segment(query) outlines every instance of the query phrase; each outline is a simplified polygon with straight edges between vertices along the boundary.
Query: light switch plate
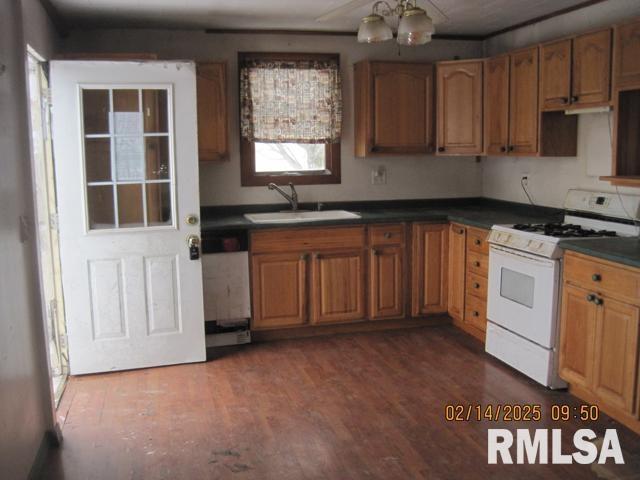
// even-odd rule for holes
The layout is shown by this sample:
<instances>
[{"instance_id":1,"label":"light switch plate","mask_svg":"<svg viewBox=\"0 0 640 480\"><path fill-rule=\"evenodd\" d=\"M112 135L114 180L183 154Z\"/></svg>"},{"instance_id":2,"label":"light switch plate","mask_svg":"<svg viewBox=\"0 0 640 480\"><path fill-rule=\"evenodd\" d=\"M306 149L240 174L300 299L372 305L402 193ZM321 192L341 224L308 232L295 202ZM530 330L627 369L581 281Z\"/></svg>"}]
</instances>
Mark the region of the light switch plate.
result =
<instances>
[{"instance_id":1,"label":"light switch plate","mask_svg":"<svg viewBox=\"0 0 640 480\"><path fill-rule=\"evenodd\" d=\"M387 176L386 167L382 165L374 169L371 173L371 183L374 185L383 185L387 183Z\"/></svg>"}]
</instances>

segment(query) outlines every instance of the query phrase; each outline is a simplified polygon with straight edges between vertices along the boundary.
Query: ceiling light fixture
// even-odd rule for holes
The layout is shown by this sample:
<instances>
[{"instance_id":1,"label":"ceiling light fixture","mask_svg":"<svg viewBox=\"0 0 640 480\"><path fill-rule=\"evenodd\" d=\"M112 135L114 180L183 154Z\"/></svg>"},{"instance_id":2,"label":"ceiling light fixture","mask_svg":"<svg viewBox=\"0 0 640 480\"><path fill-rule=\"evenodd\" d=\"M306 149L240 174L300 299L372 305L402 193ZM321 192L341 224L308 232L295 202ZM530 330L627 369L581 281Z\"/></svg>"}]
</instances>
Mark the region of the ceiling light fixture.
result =
<instances>
[{"instance_id":1,"label":"ceiling light fixture","mask_svg":"<svg viewBox=\"0 0 640 480\"><path fill-rule=\"evenodd\" d=\"M395 0L395 6L391 6L386 0L374 2L372 9L372 13L361 21L358 32L358 43L377 43L393 39L393 33L391 28L384 19L385 16L397 16L399 20L397 35L397 42L402 45L414 46L428 43L435 30L433 22L424 9L418 7L415 0Z\"/></svg>"}]
</instances>

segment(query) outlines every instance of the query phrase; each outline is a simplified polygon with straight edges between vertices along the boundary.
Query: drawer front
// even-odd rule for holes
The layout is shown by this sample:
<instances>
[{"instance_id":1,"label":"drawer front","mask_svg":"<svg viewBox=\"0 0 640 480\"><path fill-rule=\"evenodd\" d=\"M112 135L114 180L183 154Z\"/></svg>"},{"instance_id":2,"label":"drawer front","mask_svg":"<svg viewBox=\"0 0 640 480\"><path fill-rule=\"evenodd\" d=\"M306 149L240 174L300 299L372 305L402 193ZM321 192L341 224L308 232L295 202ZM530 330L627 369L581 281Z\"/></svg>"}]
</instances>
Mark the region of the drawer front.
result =
<instances>
[{"instance_id":1,"label":"drawer front","mask_svg":"<svg viewBox=\"0 0 640 480\"><path fill-rule=\"evenodd\" d=\"M489 233L487 230L472 228L467 228L467 246L468 250L476 252L485 255L489 255L489 244L487 238Z\"/></svg>"},{"instance_id":2,"label":"drawer front","mask_svg":"<svg viewBox=\"0 0 640 480\"><path fill-rule=\"evenodd\" d=\"M256 231L251 234L251 253L302 252L311 253L318 250L343 249L352 249L363 248L365 243L365 230L363 226L358 227L318 228L310 228Z\"/></svg>"},{"instance_id":3,"label":"drawer front","mask_svg":"<svg viewBox=\"0 0 640 480\"><path fill-rule=\"evenodd\" d=\"M486 316L486 301L481 300L472 295L468 294L465 300L465 311L464 322L482 331L486 331L486 325L487 321Z\"/></svg>"},{"instance_id":4,"label":"drawer front","mask_svg":"<svg viewBox=\"0 0 640 480\"><path fill-rule=\"evenodd\" d=\"M369 245L373 246L386 245L400 245L405 243L405 227L401 224L389 224L387 225L375 225L369 227Z\"/></svg>"},{"instance_id":5,"label":"drawer front","mask_svg":"<svg viewBox=\"0 0 640 480\"><path fill-rule=\"evenodd\" d=\"M468 251L467 256L467 270L481 276L488 277L488 264L489 256L485 255L472 251Z\"/></svg>"},{"instance_id":6,"label":"drawer front","mask_svg":"<svg viewBox=\"0 0 640 480\"><path fill-rule=\"evenodd\" d=\"M632 304L640 304L640 271L633 270L602 262L568 252L564 258L564 279L569 282L591 291L610 293L612 297L628 299Z\"/></svg>"},{"instance_id":7,"label":"drawer front","mask_svg":"<svg viewBox=\"0 0 640 480\"><path fill-rule=\"evenodd\" d=\"M487 297L487 293L488 281L487 277L482 276L468 271L466 279L466 292L469 294L474 296L483 301L486 301Z\"/></svg>"}]
</instances>

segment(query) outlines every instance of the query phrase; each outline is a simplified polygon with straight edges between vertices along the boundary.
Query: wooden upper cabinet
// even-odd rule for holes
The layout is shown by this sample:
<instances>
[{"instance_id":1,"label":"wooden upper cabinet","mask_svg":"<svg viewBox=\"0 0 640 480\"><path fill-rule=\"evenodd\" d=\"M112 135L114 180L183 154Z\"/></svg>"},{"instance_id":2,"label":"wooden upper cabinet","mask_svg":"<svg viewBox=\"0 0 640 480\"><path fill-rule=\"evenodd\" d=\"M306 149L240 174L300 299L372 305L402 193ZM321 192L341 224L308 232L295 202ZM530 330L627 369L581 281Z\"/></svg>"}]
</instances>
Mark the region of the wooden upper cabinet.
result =
<instances>
[{"instance_id":1,"label":"wooden upper cabinet","mask_svg":"<svg viewBox=\"0 0 640 480\"><path fill-rule=\"evenodd\" d=\"M472 61L462 61L444 62L437 64L437 152L441 155L480 155L483 151L483 60L474 60Z\"/></svg>"},{"instance_id":2,"label":"wooden upper cabinet","mask_svg":"<svg viewBox=\"0 0 640 480\"><path fill-rule=\"evenodd\" d=\"M413 224L412 259L412 316L419 316L434 313L447 313L448 265L448 240L449 226L436 224Z\"/></svg>"},{"instance_id":3,"label":"wooden upper cabinet","mask_svg":"<svg viewBox=\"0 0 640 480\"><path fill-rule=\"evenodd\" d=\"M533 47L510 53L510 117L509 140L509 150L511 154L520 155L535 155L538 150L538 47Z\"/></svg>"},{"instance_id":4,"label":"wooden upper cabinet","mask_svg":"<svg viewBox=\"0 0 640 480\"><path fill-rule=\"evenodd\" d=\"M307 323L307 256L299 253L282 253L278 254L261 254L252 256L252 299L253 311L251 328L256 330L268 328L300 326Z\"/></svg>"},{"instance_id":5,"label":"wooden upper cabinet","mask_svg":"<svg viewBox=\"0 0 640 480\"><path fill-rule=\"evenodd\" d=\"M544 44L540 47L540 107L544 110L564 109L571 103L571 82L572 60L572 39L563 40Z\"/></svg>"},{"instance_id":6,"label":"wooden upper cabinet","mask_svg":"<svg viewBox=\"0 0 640 480\"><path fill-rule=\"evenodd\" d=\"M198 63L196 68L197 90L197 108L199 160L204 161L226 160L229 156L228 131L227 84L226 63L216 62Z\"/></svg>"},{"instance_id":7,"label":"wooden upper cabinet","mask_svg":"<svg viewBox=\"0 0 640 480\"><path fill-rule=\"evenodd\" d=\"M572 95L571 102L573 107L583 107L610 103L611 96L611 28L575 37L573 41Z\"/></svg>"},{"instance_id":8,"label":"wooden upper cabinet","mask_svg":"<svg viewBox=\"0 0 640 480\"><path fill-rule=\"evenodd\" d=\"M640 309L636 306L623 303L605 297L602 306L598 308L595 348L595 365L593 389L600 399L613 406L629 414L634 413L635 408L636 390L638 382L638 340L640 317Z\"/></svg>"},{"instance_id":9,"label":"wooden upper cabinet","mask_svg":"<svg viewBox=\"0 0 640 480\"><path fill-rule=\"evenodd\" d=\"M637 19L633 22L621 25L617 25L614 29L614 59L613 63L614 79L614 88L622 88L635 87L640 88L640 19Z\"/></svg>"},{"instance_id":10,"label":"wooden upper cabinet","mask_svg":"<svg viewBox=\"0 0 640 480\"><path fill-rule=\"evenodd\" d=\"M466 227L458 224L451 224L449 232L448 289L448 312L451 317L462 323L464 317L465 301L466 258Z\"/></svg>"},{"instance_id":11,"label":"wooden upper cabinet","mask_svg":"<svg viewBox=\"0 0 640 480\"><path fill-rule=\"evenodd\" d=\"M364 61L356 64L354 74L355 132L355 155L361 157L376 154L428 153L434 151L434 85L433 66L429 64L394 62L374 62Z\"/></svg>"},{"instance_id":12,"label":"wooden upper cabinet","mask_svg":"<svg viewBox=\"0 0 640 480\"><path fill-rule=\"evenodd\" d=\"M484 98L488 100L484 105L484 142L487 155L497 155L506 154L509 142L509 72L510 60L507 54L485 60L484 75L485 79L484 86Z\"/></svg>"},{"instance_id":13,"label":"wooden upper cabinet","mask_svg":"<svg viewBox=\"0 0 640 480\"><path fill-rule=\"evenodd\" d=\"M315 253L312 260L311 303L311 320L313 324L335 323L359 320L365 318L365 281L364 250L359 249L350 251L329 252Z\"/></svg>"}]
</instances>

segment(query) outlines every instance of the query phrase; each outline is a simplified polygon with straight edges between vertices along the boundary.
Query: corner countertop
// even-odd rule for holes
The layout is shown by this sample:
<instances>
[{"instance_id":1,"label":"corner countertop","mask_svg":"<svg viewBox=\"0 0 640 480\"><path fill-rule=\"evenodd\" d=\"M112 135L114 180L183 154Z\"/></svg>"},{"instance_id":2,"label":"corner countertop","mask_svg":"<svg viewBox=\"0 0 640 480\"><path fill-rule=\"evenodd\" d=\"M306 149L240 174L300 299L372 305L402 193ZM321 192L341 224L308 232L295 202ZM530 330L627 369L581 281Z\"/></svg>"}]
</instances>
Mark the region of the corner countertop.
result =
<instances>
[{"instance_id":1,"label":"corner countertop","mask_svg":"<svg viewBox=\"0 0 640 480\"><path fill-rule=\"evenodd\" d=\"M379 202L360 202L330 203L324 204L324 210L344 209L360 214L361 218L325 221L267 224L256 224L243 217L244 213L251 213L285 210L287 205L267 205L216 207L202 207L202 215L201 229L204 234L225 230L251 230L281 228L295 228L334 225L350 225L380 223L421 221L428 222L457 222L481 228L489 229L496 224L535 223L558 221L562 218L562 210L481 198L416 200ZM300 209L314 209L307 205L301 205Z\"/></svg>"},{"instance_id":2,"label":"corner countertop","mask_svg":"<svg viewBox=\"0 0 640 480\"><path fill-rule=\"evenodd\" d=\"M560 245L564 250L569 250L604 259L614 262L630 266L640 268L640 239L637 237L616 237L614 238L605 238L583 239L561 241Z\"/></svg>"}]
</instances>

